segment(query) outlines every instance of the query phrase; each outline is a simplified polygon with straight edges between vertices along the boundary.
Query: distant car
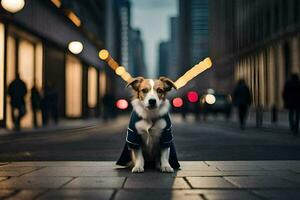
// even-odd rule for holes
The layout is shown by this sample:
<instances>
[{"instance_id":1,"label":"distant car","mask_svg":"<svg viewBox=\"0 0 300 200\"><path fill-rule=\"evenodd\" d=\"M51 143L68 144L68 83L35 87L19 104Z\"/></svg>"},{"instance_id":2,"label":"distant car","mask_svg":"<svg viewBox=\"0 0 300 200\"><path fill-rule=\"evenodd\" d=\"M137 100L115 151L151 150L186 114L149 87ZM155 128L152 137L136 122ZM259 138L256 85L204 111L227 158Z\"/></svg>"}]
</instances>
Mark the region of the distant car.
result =
<instances>
[{"instance_id":1,"label":"distant car","mask_svg":"<svg viewBox=\"0 0 300 200\"><path fill-rule=\"evenodd\" d=\"M226 94L218 94L212 93L208 93L203 95L200 97L200 107L201 113L205 114L203 115L212 114L216 114L220 113L224 114L226 118L229 118L231 114L232 107L232 103L231 96Z\"/></svg>"}]
</instances>

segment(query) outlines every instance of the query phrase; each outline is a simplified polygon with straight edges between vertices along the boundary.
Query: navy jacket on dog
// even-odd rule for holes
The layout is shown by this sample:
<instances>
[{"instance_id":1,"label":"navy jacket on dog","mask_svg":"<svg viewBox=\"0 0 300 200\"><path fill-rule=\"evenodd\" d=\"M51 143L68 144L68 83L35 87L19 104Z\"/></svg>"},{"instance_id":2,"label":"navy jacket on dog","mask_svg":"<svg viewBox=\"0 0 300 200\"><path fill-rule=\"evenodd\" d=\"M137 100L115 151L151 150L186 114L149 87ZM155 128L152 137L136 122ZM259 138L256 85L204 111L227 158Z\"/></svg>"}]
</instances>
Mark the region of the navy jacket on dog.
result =
<instances>
[{"instance_id":1,"label":"navy jacket on dog","mask_svg":"<svg viewBox=\"0 0 300 200\"><path fill-rule=\"evenodd\" d=\"M127 130L126 143L119 159L116 164L118 165L125 166L131 161L131 154L130 149L139 149L141 145L142 141L141 135L139 135L135 127L136 122L142 120L134 110L131 115L129 126ZM167 114L161 117L165 120L167 124L163 131L161 135L160 142L160 147L163 148L169 148L170 146L170 151L169 162L172 168L177 169L180 167L178 161L176 152L173 141L173 136L171 130L171 121L169 115L170 114Z\"/></svg>"}]
</instances>

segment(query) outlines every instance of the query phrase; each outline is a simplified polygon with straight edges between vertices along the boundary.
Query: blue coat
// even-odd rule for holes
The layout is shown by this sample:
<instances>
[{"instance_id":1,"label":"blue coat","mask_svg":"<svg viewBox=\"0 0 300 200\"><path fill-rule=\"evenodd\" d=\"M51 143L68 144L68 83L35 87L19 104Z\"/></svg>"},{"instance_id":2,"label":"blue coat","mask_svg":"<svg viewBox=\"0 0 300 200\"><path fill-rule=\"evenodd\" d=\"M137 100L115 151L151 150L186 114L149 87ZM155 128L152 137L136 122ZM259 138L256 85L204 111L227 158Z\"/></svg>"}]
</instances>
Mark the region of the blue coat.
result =
<instances>
[{"instance_id":1,"label":"blue coat","mask_svg":"<svg viewBox=\"0 0 300 200\"><path fill-rule=\"evenodd\" d=\"M141 145L142 141L141 135L139 134L138 133L135 127L136 122L137 122L143 119L134 111L133 111L131 115L130 122L127 131L126 138L126 142L121 155L119 159L116 164L118 165L125 166L131 161L131 154L130 149L139 149ZM178 161L177 156L175 148L173 141L173 136L171 130L172 124L171 126L171 121L169 115L170 114L167 114L161 117L165 120L167 124L163 131L161 135L160 142L160 147L163 148L170 148L170 151L169 162L172 168L177 169L181 166L179 165Z\"/></svg>"}]
</instances>

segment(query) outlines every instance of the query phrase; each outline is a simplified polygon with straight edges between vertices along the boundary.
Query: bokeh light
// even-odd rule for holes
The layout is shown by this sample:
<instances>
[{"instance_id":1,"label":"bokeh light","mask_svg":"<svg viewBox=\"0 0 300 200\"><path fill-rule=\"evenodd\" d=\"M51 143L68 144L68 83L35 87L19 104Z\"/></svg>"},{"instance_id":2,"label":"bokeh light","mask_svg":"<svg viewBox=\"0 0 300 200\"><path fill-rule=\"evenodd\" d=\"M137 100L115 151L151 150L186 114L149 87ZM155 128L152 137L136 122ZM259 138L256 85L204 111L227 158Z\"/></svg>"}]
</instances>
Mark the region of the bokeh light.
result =
<instances>
[{"instance_id":1,"label":"bokeh light","mask_svg":"<svg viewBox=\"0 0 300 200\"><path fill-rule=\"evenodd\" d=\"M21 10L22 10L25 5L25 1L23 0L1 0L1 4L4 9L12 13L15 13Z\"/></svg>"},{"instance_id":2,"label":"bokeh light","mask_svg":"<svg viewBox=\"0 0 300 200\"><path fill-rule=\"evenodd\" d=\"M69 43L68 48L70 51L71 52L74 54L78 54L82 52L83 48L83 44L79 41L73 41Z\"/></svg>"},{"instance_id":3,"label":"bokeh light","mask_svg":"<svg viewBox=\"0 0 300 200\"><path fill-rule=\"evenodd\" d=\"M176 98L174 98L172 102L173 106L177 108L179 108L183 106L183 102L182 98L178 97Z\"/></svg>"},{"instance_id":4,"label":"bokeh light","mask_svg":"<svg viewBox=\"0 0 300 200\"><path fill-rule=\"evenodd\" d=\"M205 100L207 104L213 104L217 101L216 100L215 96L211 94L207 94L205 97Z\"/></svg>"},{"instance_id":5,"label":"bokeh light","mask_svg":"<svg viewBox=\"0 0 300 200\"><path fill-rule=\"evenodd\" d=\"M190 102L194 103L198 101L199 97L197 92L193 91L191 91L187 93L187 97L189 101Z\"/></svg>"},{"instance_id":6,"label":"bokeh light","mask_svg":"<svg viewBox=\"0 0 300 200\"><path fill-rule=\"evenodd\" d=\"M119 99L116 103L116 107L121 110L124 110L128 108L128 101L124 99Z\"/></svg>"}]
</instances>

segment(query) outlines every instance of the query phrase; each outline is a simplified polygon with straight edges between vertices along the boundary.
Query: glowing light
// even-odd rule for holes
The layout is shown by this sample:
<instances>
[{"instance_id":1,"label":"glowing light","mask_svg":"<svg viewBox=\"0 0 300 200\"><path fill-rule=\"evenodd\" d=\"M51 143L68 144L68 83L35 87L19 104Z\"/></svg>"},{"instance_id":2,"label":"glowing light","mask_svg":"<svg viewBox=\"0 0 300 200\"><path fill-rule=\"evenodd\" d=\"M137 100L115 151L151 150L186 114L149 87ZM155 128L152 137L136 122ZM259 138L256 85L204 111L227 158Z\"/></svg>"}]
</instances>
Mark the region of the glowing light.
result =
<instances>
[{"instance_id":1,"label":"glowing light","mask_svg":"<svg viewBox=\"0 0 300 200\"><path fill-rule=\"evenodd\" d=\"M81 42L77 41L73 41L69 43L68 48L70 51L71 52L74 54L78 54L82 52L83 48L83 44Z\"/></svg>"},{"instance_id":2,"label":"glowing light","mask_svg":"<svg viewBox=\"0 0 300 200\"><path fill-rule=\"evenodd\" d=\"M81 25L81 21L74 12L73 13L72 11L68 13L67 17L78 27Z\"/></svg>"},{"instance_id":3,"label":"glowing light","mask_svg":"<svg viewBox=\"0 0 300 200\"><path fill-rule=\"evenodd\" d=\"M197 102L199 97L197 92L193 91L189 91L191 92L188 92L187 97L189 101L193 103Z\"/></svg>"},{"instance_id":4,"label":"glowing light","mask_svg":"<svg viewBox=\"0 0 300 200\"><path fill-rule=\"evenodd\" d=\"M109 57L109 53L106 49L102 49L99 53L99 56L101 60L105 60Z\"/></svg>"},{"instance_id":5,"label":"glowing light","mask_svg":"<svg viewBox=\"0 0 300 200\"><path fill-rule=\"evenodd\" d=\"M122 76L126 71L126 69L122 66L121 66L117 67L117 69L115 71L117 75Z\"/></svg>"},{"instance_id":6,"label":"glowing light","mask_svg":"<svg viewBox=\"0 0 300 200\"><path fill-rule=\"evenodd\" d=\"M62 7L61 6L61 0L51 0L52 3L58 8Z\"/></svg>"},{"instance_id":7,"label":"glowing light","mask_svg":"<svg viewBox=\"0 0 300 200\"><path fill-rule=\"evenodd\" d=\"M212 105L210 104L214 104L216 101L216 100L215 96L211 94L207 94L205 97L205 99L206 103Z\"/></svg>"},{"instance_id":8,"label":"glowing light","mask_svg":"<svg viewBox=\"0 0 300 200\"><path fill-rule=\"evenodd\" d=\"M91 108L95 108L97 104L97 74L97 70L93 67L89 67L88 70L88 106Z\"/></svg>"},{"instance_id":9,"label":"glowing light","mask_svg":"<svg viewBox=\"0 0 300 200\"><path fill-rule=\"evenodd\" d=\"M172 102L173 106L177 108L182 107L183 106L183 102L182 98L178 97L176 98L174 98Z\"/></svg>"},{"instance_id":10,"label":"glowing light","mask_svg":"<svg viewBox=\"0 0 300 200\"><path fill-rule=\"evenodd\" d=\"M127 100L123 99L119 99L116 103L116 107L121 110L124 110L128 108L128 104Z\"/></svg>"},{"instance_id":11,"label":"glowing light","mask_svg":"<svg viewBox=\"0 0 300 200\"><path fill-rule=\"evenodd\" d=\"M4 66L4 47L5 35L5 31L4 24L0 23L0 86L1 84L0 89L0 120L3 120L4 116L4 96L5 98L4 91L4 73L5 75Z\"/></svg>"},{"instance_id":12,"label":"glowing light","mask_svg":"<svg viewBox=\"0 0 300 200\"><path fill-rule=\"evenodd\" d=\"M1 0L1 4L4 9L12 13L15 13L23 9L25 5L25 1L23 0Z\"/></svg>"},{"instance_id":13,"label":"glowing light","mask_svg":"<svg viewBox=\"0 0 300 200\"><path fill-rule=\"evenodd\" d=\"M177 89L181 88L182 87L188 83L191 80L198 75L206 70L212 66L212 62L211 62L210 58L207 58L202 61L186 72L185 74L175 81L175 85Z\"/></svg>"}]
</instances>

